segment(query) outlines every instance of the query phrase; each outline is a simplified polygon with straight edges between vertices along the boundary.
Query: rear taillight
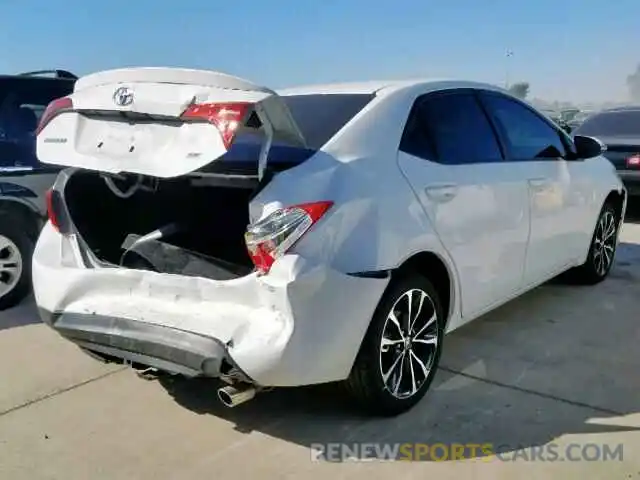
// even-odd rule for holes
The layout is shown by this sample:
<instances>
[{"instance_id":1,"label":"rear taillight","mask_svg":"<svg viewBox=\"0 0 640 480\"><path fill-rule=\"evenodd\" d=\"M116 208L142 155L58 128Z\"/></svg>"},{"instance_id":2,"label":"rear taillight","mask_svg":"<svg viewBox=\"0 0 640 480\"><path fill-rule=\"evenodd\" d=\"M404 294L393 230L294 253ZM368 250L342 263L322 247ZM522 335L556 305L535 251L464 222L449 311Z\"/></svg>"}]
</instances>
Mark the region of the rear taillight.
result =
<instances>
[{"instance_id":1,"label":"rear taillight","mask_svg":"<svg viewBox=\"0 0 640 480\"><path fill-rule=\"evenodd\" d=\"M69 110L73 108L73 103L71 97L63 97L55 100L48 104L40 119L38 126L35 132L37 136L54 117L64 111Z\"/></svg>"},{"instance_id":2,"label":"rear taillight","mask_svg":"<svg viewBox=\"0 0 640 480\"><path fill-rule=\"evenodd\" d=\"M242 126L249 110L253 104L249 103L204 103L191 105L181 116L182 119L206 121L214 125L219 131L226 149L229 149L239 127Z\"/></svg>"},{"instance_id":3,"label":"rear taillight","mask_svg":"<svg viewBox=\"0 0 640 480\"><path fill-rule=\"evenodd\" d=\"M63 235L67 235L71 233L71 225L63 199L59 191L52 189L46 192L46 205L48 218L54 229Z\"/></svg>"},{"instance_id":4,"label":"rear taillight","mask_svg":"<svg viewBox=\"0 0 640 480\"><path fill-rule=\"evenodd\" d=\"M54 196L55 194L52 188L46 192L46 201L47 213L49 221L56 231L60 232L60 227L58 219L56 212L56 208Z\"/></svg>"},{"instance_id":5,"label":"rear taillight","mask_svg":"<svg viewBox=\"0 0 640 480\"><path fill-rule=\"evenodd\" d=\"M639 168L640 166L640 155L636 154L636 155L631 156L626 159L626 164L628 168Z\"/></svg>"},{"instance_id":6,"label":"rear taillight","mask_svg":"<svg viewBox=\"0 0 640 480\"><path fill-rule=\"evenodd\" d=\"M249 226L245 235L245 240L249 254L259 273L267 273L277 258L282 256L294 246L302 237L326 212L334 203L329 201L308 203L277 210L261 220Z\"/></svg>"}]
</instances>

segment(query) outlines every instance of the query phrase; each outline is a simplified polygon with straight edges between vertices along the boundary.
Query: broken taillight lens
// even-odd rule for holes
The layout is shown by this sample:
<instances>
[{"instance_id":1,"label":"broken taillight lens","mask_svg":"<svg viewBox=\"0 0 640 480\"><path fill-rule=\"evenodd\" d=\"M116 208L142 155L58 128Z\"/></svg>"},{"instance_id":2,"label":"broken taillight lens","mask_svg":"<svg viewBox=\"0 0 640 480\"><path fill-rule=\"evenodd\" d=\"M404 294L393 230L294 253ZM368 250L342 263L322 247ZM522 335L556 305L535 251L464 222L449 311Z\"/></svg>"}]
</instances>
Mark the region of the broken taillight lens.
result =
<instances>
[{"instance_id":1,"label":"broken taillight lens","mask_svg":"<svg viewBox=\"0 0 640 480\"><path fill-rule=\"evenodd\" d=\"M245 240L250 257L259 273L267 273L277 258L281 257L291 249L295 243L299 241L312 226L317 223L333 204L330 200L311 203L302 204L277 210L259 221L249 226L245 235Z\"/></svg>"},{"instance_id":2,"label":"broken taillight lens","mask_svg":"<svg viewBox=\"0 0 640 480\"><path fill-rule=\"evenodd\" d=\"M73 109L73 100L69 97L63 97L55 100L48 104L40 119L39 123L34 134L38 135L54 117L63 112L69 110Z\"/></svg>"},{"instance_id":3,"label":"broken taillight lens","mask_svg":"<svg viewBox=\"0 0 640 480\"><path fill-rule=\"evenodd\" d=\"M239 127L243 125L249 111L253 104L235 102L237 103L212 103L194 104L188 107L186 111L181 116L182 119L195 120L200 120L208 122L215 126L219 131L226 149L230 147Z\"/></svg>"}]
</instances>

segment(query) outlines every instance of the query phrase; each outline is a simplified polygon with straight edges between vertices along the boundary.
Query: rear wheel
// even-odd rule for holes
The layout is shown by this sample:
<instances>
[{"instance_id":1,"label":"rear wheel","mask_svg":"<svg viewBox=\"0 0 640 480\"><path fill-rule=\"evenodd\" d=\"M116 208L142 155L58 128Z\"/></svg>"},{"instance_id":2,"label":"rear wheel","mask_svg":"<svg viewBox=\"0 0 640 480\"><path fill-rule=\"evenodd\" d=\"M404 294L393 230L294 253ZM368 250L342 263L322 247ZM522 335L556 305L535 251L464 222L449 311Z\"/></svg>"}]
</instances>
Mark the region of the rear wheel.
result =
<instances>
[{"instance_id":1,"label":"rear wheel","mask_svg":"<svg viewBox=\"0 0 640 480\"><path fill-rule=\"evenodd\" d=\"M8 215L0 217L0 310L6 309L18 303L29 294L31 277L31 257L34 247L34 243L25 228L21 228L21 221Z\"/></svg>"},{"instance_id":2,"label":"rear wheel","mask_svg":"<svg viewBox=\"0 0 640 480\"><path fill-rule=\"evenodd\" d=\"M351 373L346 382L349 391L362 407L372 414L384 416L398 415L410 409L424 397L436 372L442 349L444 318L437 292L427 279L417 274L410 274L391 285L379 303Z\"/></svg>"},{"instance_id":3,"label":"rear wheel","mask_svg":"<svg viewBox=\"0 0 640 480\"><path fill-rule=\"evenodd\" d=\"M594 285L604 280L609 274L614 262L617 245L618 235L618 230L620 223L620 218L614 206L610 203L606 203L602 208L593 236L586 262L582 265L570 271L570 279L576 282L587 285Z\"/></svg>"}]
</instances>

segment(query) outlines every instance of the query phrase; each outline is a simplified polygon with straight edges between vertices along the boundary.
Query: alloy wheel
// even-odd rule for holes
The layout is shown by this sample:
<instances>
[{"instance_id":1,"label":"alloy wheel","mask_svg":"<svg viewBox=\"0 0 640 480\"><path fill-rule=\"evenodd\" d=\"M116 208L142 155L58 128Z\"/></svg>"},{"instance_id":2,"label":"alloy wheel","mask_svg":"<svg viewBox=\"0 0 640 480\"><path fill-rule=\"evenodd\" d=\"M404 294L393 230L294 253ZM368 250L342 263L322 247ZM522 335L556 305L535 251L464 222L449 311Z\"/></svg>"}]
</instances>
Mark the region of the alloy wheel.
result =
<instances>
[{"instance_id":1,"label":"alloy wheel","mask_svg":"<svg viewBox=\"0 0 640 480\"><path fill-rule=\"evenodd\" d=\"M597 226L594 238L594 246L593 257L594 267L598 275L604 276L612 266L616 247L617 237L617 224L615 216L612 211L605 211L603 215L601 216Z\"/></svg>"},{"instance_id":2,"label":"alloy wheel","mask_svg":"<svg viewBox=\"0 0 640 480\"><path fill-rule=\"evenodd\" d=\"M394 304L387 316L381 337L379 367L386 390L398 399L406 399L415 395L428 379L434 363L439 346L439 337L438 333L439 325L435 304L429 295L421 289L411 289L402 294Z\"/></svg>"},{"instance_id":3,"label":"alloy wheel","mask_svg":"<svg viewBox=\"0 0 640 480\"><path fill-rule=\"evenodd\" d=\"M20 251L15 243L7 237L0 235L0 298L10 293L16 286L20 280L23 268L23 260Z\"/></svg>"}]
</instances>

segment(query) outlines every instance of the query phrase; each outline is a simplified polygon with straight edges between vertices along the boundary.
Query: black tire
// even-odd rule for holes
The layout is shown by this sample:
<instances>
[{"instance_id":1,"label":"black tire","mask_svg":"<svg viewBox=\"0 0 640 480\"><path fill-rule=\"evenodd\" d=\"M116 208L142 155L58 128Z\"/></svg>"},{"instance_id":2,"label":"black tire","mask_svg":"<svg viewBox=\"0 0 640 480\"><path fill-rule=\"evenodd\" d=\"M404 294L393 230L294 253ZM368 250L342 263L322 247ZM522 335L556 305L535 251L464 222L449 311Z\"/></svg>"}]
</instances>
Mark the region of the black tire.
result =
<instances>
[{"instance_id":1,"label":"black tire","mask_svg":"<svg viewBox=\"0 0 640 480\"><path fill-rule=\"evenodd\" d=\"M349 377L345 383L350 396L368 413L377 416L394 416L408 411L422 399L428 390L437 370L442 349L445 320L438 294L427 278L410 272L404 277L392 282L379 303L374 314ZM429 319L435 314L435 321L431 322L420 336L423 340L414 344L409 348L403 342L402 347L405 357L411 360L412 366L400 359L395 371L399 376L398 370L402 370L401 385L406 385L413 391L412 379L416 379L416 386L422 380L415 392L409 396L401 398L399 393L394 395L388 383L395 383L398 378L388 378L386 384L383 375L383 369L389 371L388 365L393 365L393 359L402 354L394 350L399 344L388 347L388 351L383 352L382 337L391 338L395 324L386 318L394 307L399 310L401 301L408 306L407 293L412 290L415 304L418 297L416 291L420 291L426 294L422 308L422 313L414 326L415 330L420 325L427 325ZM429 345L424 345L425 333L431 341L437 340L432 352L428 350ZM415 360L416 356L421 357L422 364L429 367L427 375L419 375L424 371ZM406 319L397 309L399 320L406 329ZM415 365L413 378L411 378L411 368Z\"/></svg>"},{"instance_id":2,"label":"black tire","mask_svg":"<svg viewBox=\"0 0 640 480\"><path fill-rule=\"evenodd\" d=\"M4 310L16 305L26 297L31 292L31 258L33 253L35 242L33 238L29 235L29 231L19 217L14 216L10 214L0 215L0 240L4 238L8 239L17 249L20 256L22 268L17 280L12 287L8 291L3 293L0 288L0 310ZM0 283L4 280L8 283L9 273L0 271ZM10 250L6 248L0 252L0 267L2 264L3 254L7 259L7 252Z\"/></svg>"},{"instance_id":3,"label":"black tire","mask_svg":"<svg viewBox=\"0 0 640 480\"><path fill-rule=\"evenodd\" d=\"M569 271L568 274L568 280L573 283L585 285L594 285L603 281L609 274L614 263L617 246L618 230L620 227L620 220L618 212L612 203L608 202L603 207L598 218L590 246L588 255L584 264ZM602 262L606 260L607 264L602 269ZM603 243L602 235L610 235L605 238ZM609 227L611 221L613 221L613 225ZM603 252L609 252L607 256Z\"/></svg>"}]
</instances>

